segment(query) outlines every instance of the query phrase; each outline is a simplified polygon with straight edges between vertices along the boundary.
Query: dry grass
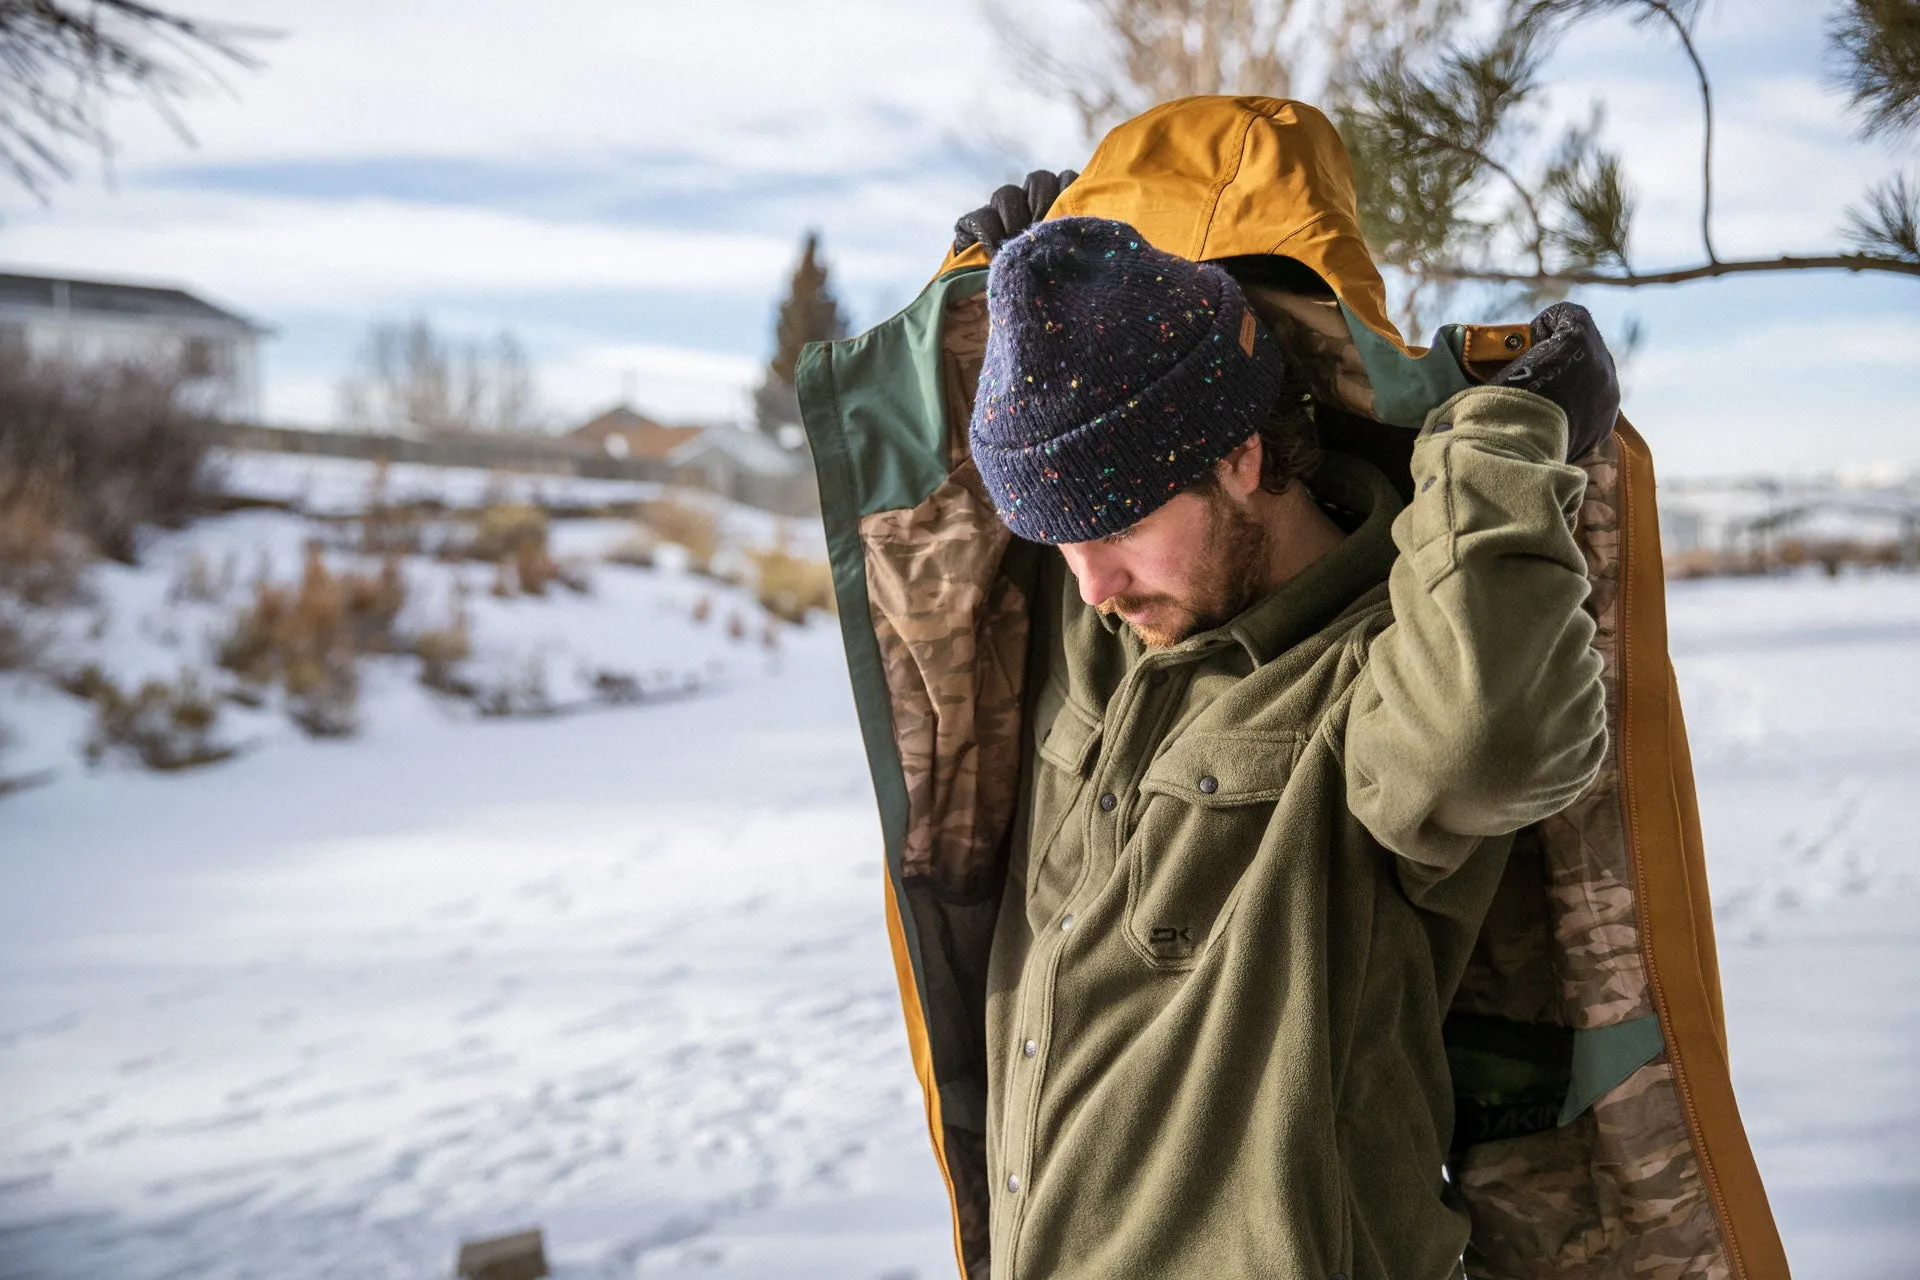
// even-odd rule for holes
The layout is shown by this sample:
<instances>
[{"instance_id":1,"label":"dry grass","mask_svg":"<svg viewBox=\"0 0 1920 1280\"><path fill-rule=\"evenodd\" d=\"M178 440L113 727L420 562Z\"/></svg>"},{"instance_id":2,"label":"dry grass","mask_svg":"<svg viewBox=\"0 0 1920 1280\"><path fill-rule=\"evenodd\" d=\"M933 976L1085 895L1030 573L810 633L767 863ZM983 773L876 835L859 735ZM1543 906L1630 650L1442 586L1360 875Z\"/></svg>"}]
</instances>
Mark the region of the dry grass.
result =
<instances>
[{"instance_id":1,"label":"dry grass","mask_svg":"<svg viewBox=\"0 0 1920 1280\"><path fill-rule=\"evenodd\" d=\"M669 491L666 496L642 504L637 519L659 542L678 545L686 551L692 572L710 575L716 557L724 546L719 521L709 508Z\"/></svg>"},{"instance_id":2,"label":"dry grass","mask_svg":"<svg viewBox=\"0 0 1920 1280\"><path fill-rule=\"evenodd\" d=\"M782 546L749 553L756 570L756 599L770 614L788 623L803 624L811 610L818 609L831 613L835 607L832 573L828 564L795 556Z\"/></svg>"},{"instance_id":3,"label":"dry grass","mask_svg":"<svg viewBox=\"0 0 1920 1280\"><path fill-rule=\"evenodd\" d=\"M590 591L592 585L581 565L556 560L549 550L549 519L543 509L529 504L495 503L483 509L470 536L443 547L442 558L454 560L476 560L497 565L491 594L504 598L520 595L544 596L555 584L582 595Z\"/></svg>"},{"instance_id":4,"label":"dry grass","mask_svg":"<svg viewBox=\"0 0 1920 1280\"><path fill-rule=\"evenodd\" d=\"M1838 576L1843 568L1895 569L1915 567L1909 552L1898 543L1842 539L1813 541L1787 538L1770 547L1729 551L1701 549L1671 553L1665 557L1665 576L1671 580L1721 576L1753 576L1793 570L1817 564L1828 577Z\"/></svg>"},{"instance_id":5,"label":"dry grass","mask_svg":"<svg viewBox=\"0 0 1920 1280\"><path fill-rule=\"evenodd\" d=\"M446 626L422 631L413 639L412 650L422 661L420 680L423 685L436 691L470 698L475 691L472 685L459 674L460 665L470 658L473 652L465 593L463 588L455 595L452 616Z\"/></svg>"},{"instance_id":6,"label":"dry grass","mask_svg":"<svg viewBox=\"0 0 1920 1280\"><path fill-rule=\"evenodd\" d=\"M28 473L13 468L0 456L0 591L26 604L38 606L68 599L74 595L89 552L84 540L74 529L69 515L70 501L57 482L43 473Z\"/></svg>"},{"instance_id":7,"label":"dry grass","mask_svg":"<svg viewBox=\"0 0 1920 1280\"><path fill-rule=\"evenodd\" d=\"M175 683L149 679L133 692L126 692L96 666L90 666L62 682L68 692L92 702L96 710L95 724L84 751L90 764L118 755L129 756L151 770L174 771L222 761L233 755L235 748L214 741L220 703L193 671L184 672Z\"/></svg>"},{"instance_id":8,"label":"dry grass","mask_svg":"<svg viewBox=\"0 0 1920 1280\"><path fill-rule=\"evenodd\" d=\"M406 652L408 647L397 634L394 625L406 600L406 585L395 558L387 558L375 574L336 573L327 566L319 542L309 543L300 583L291 589L265 581L256 587L254 601L242 612L218 649L220 665L256 685L280 684L287 693L290 713L303 730L316 737L345 736L357 728L358 675L356 665L361 654Z\"/></svg>"}]
</instances>

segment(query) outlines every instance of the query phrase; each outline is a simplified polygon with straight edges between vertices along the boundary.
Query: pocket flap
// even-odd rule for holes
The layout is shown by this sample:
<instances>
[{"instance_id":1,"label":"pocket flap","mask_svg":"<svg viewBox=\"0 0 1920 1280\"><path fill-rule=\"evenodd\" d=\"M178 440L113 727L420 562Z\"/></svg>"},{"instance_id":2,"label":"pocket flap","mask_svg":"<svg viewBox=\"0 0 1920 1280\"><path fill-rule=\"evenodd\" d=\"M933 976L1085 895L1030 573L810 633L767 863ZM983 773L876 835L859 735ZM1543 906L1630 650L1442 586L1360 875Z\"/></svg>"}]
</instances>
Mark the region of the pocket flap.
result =
<instances>
[{"instance_id":1,"label":"pocket flap","mask_svg":"<svg viewBox=\"0 0 1920 1280\"><path fill-rule=\"evenodd\" d=\"M1088 762L1100 740L1101 722L1068 701L1062 704L1039 749L1042 758L1059 767L1075 774L1084 776Z\"/></svg>"},{"instance_id":2,"label":"pocket flap","mask_svg":"<svg viewBox=\"0 0 1920 1280\"><path fill-rule=\"evenodd\" d=\"M1283 792L1304 741L1304 735L1290 731L1221 730L1187 733L1165 747L1150 765L1140 785L1141 792L1166 794L1200 806L1219 807L1275 801Z\"/></svg>"}]
</instances>

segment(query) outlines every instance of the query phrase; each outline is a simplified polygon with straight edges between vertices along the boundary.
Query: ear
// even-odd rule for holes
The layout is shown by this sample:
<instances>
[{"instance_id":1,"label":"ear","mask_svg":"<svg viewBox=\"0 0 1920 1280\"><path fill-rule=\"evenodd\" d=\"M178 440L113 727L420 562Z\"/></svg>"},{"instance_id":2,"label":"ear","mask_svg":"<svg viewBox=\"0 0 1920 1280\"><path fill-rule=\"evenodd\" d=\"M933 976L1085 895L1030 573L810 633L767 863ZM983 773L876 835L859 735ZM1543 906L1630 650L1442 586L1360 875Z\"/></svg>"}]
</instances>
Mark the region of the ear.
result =
<instances>
[{"instance_id":1,"label":"ear","mask_svg":"<svg viewBox=\"0 0 1920 1280\"><path fill-rule=\"evenodd\" d=\"M1216 465L1216 473L1221 487L1236 500L1244 501L1260 488L1263 453L1263 442L1257 432L1245 440Z\"/></svg>"}]
</instances>

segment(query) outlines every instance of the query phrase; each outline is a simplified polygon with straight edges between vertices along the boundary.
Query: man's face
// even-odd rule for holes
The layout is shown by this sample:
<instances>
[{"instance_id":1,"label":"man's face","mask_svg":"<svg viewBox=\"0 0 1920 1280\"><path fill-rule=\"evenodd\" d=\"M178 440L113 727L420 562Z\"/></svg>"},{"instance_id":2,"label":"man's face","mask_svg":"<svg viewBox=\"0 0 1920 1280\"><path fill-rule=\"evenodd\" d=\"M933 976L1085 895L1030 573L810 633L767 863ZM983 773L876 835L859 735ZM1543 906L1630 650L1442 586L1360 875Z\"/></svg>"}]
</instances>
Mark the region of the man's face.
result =
<instances>
[{"instance_id":1,"label":"man's face","mask_svg":"<svg viewBox=\"0 0 1920 1280\"><path fill-rule=\"evenodd\" d=\"M1217 485L1204 485L1178 495L1122 533L1098 540L1060 545L1060 550L1077 580L1083 601L1125 621L1148 648L1166 647L1230 620L1263 593L1270 561L1267 528Z\"/></svg>"}]
</instances>

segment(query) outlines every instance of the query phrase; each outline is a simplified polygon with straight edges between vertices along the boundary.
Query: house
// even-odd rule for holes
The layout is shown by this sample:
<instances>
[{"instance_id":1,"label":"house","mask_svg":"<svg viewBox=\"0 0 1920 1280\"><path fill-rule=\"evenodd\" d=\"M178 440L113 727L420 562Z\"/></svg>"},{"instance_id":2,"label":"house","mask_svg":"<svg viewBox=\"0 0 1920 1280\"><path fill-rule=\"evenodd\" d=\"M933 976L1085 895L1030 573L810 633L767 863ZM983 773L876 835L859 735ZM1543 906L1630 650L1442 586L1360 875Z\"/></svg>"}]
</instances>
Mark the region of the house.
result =
<instances>
[{"instance_id":1,"label":"house","mask_svg":"<svg viewBox=\"0 0 1920 1280\"><path fill-rule=\"evenodd\" d=\"M573 445L615 458L656 462L663 461L676 449L699 437L704 429L700 427L671 426L659 423L624 405L603 413L563 437Z\"/></svg>"},{"instance_id":2,"label":"house","mask_svg":"<svg viewBox=\"0 0 1920 1280\"><path fill-rule=\"evenodd\" d=\"M21 273L0 273L0 352L21 352L35 359L68 361L80 365L138 363L178 373L194 407L217 418L257 421L261 407L260 341L271 330L180 288Z\"/></svg>"},{"instance_id":3,"label":"house","mask_svg":"<svg viewBox=\"0 0 1920 1280\"><path fill-rule=\"evenodd\" d=\"M725 426L710 428L672 451L666 458L674 482L702 487L742 503L792 516L818 512L817 488L809 458L804 451L789 450L756 432Z\"/></svg>"}]
</instances>

